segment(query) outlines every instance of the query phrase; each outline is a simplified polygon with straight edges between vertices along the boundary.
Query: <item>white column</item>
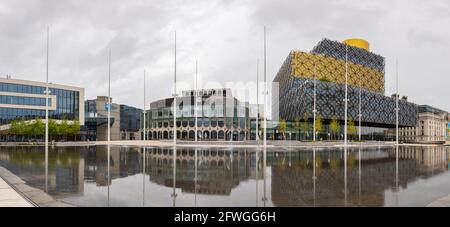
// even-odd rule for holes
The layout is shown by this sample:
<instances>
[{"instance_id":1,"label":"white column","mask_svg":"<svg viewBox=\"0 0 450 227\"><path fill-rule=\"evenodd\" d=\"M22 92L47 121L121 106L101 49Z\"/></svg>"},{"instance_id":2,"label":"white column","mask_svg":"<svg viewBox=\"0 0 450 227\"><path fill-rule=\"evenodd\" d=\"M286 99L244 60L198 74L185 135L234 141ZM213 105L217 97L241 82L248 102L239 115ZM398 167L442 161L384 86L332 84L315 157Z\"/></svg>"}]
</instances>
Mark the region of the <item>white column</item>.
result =
<instances>
[{"instance_id":1,"label":"white column","mask_svg":"<svg viewBox=\"0 0 450 227\"><path fill-rule=\"evenodd\" d=\"M257 95L256 100L257 98L256 104L257 108L256 121L256 127L255 132L256 132L255 136L255 140L258 141L259 141L259 59L257 59L257 83L256 81L257 87L257 92L256 90Z\"/></svg>"},{"instance_id":2,"label":"white column","mask_svg":"<svg viewBox=\"0 0 450 227\"><path fill-rule=\"evenodd\" d=\"M267 145L267 92L268 94L267 87L267 60L266 56L267 52L266 45L266 28L264 25L264 141L264 147L268 146Z\"/></svg>"},{"instance_id":3,"label":"white column","mask_svg":"<svg viewBox=\"0 0 450 227\"><path fill-rule=\"evenodd\" d=\"M176 118L177 112L177 35L175 31L175 43L174 62L174 89L173 98L174 96L173 105L173 141L174 145L176 145L177 139L177 132L176 128L177 128L176 124L177 116Z\"/></svg>"},{"instance_id":4,"label":"white column","mask_svg":"<svg viewBox=\"0 0 450 227\"><path fill-rule=\"evenodd\" d=\"M144 70L144 102L143 119L143 141L146 141L147 130L146 123L146 70Z\"/></svg>"},{"instance_id":5,"label":"white column","mask_svg":"<svg viewBox=\"0 0 450 227\"><path fill-rule=\"evenodd\" d=\"M196 68L195 81L194 98L195 102L194 106L195 112L195 140L197 143L198 139L198 109L197 111L198 105L198 94L197 96L198 88L198 61L196 61Z\"/></svg>"},{"instance_id":6,"label":"white column","mask_svg":"<svg viewBox=\"0 0 450 227\"><path fill-rule=\"evenodd\" d=\"M362 113L362 89L361 80L361 76L360 74L359 87L360 85L359 94L359 116L358 114L359 120L359 128L358 130L359 138L360 143L362 139L361 125Z\"/></svg>"},{"instance_id":7,"label":"white column","mask_svg":"<svg viewBox=\"0 0 450 227\"><path fill-rule=\"evenodd\" d=\"M346 54L345 73L345 101L345 117L344 122L345 120L344 127L344 146L347 146L348 140L347 141L348 131L348 45L346 45Z\"/></svg>"},{"instance_id":8,"label":"white column","mask_svg":"<svg viewBox=\"0 0 450 227\"><path fill-rule=\"evenodd\" d=\"M398 80L398 61L397 59L396 64L396 97L396 130L396 143L398 146L399 142L399 97Z\"/></svg>"},{"instance_id":9,"label":"white column","mask_svg":"<svg viewBox=\"0 0 450 227\"><path fill-rule=\"evenodd\" d=\"M49 28L47 28L47 41L46 62L46 88L45 92L46 98L45 117L46 121L45 126L45 189L47 193L48 191L48 155L49 135L49 106L48 108L49 102Z\"/></svg>"},{"instance_id":10,"label":"white column","mask_svg":"<svg viewBox=\"0 0 450 227\"><path fill-rule=\"evenodd\" d=\"M316 139L316 115L317 111L316 106L316 75L316 69L314 65L314 92L313 99L314 97L313 104L313 140L315 143Z\"/></svg>"}]
</instances>

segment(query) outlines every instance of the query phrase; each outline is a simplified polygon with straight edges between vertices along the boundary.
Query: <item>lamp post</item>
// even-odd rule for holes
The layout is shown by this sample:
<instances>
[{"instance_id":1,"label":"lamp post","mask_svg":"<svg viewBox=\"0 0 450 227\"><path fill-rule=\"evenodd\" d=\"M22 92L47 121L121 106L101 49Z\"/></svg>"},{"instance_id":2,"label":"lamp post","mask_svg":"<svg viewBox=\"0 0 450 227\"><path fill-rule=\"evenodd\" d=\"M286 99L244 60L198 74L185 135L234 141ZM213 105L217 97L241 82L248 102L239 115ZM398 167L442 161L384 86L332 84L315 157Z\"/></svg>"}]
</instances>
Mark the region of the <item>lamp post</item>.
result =
<instances>
[{"instance_id":1,"label":"lamp post","mask_svg":"<svg viewBox=\"0 0 450 227\"><path fill-rule=\"evenodd\" d=\"M317 82L316 77L316 68L314 65L314 85L313 106L313 140L315 143L316 139L316 115L317 111L316 106L316 86Z\"/></svg>"},{"instance_id":2,"label":"lamp post","mask_svg":"<svg viewBox=\"0 0 450 227\"><path fill-rule=\"evenodd\" d=\"M146 137L147 132L146 134L147 129L146 124L146 71L144 68L144 102L143 119L143 141L147 141L146 140L147 135Z\"/></svg>"},{"instance_id":3,"label":"lamp post","mask_svg":"<svg viewBox=\"0 0 450 227\"><path fill-rule=\"evenodd\" d=\"M256 91L257 95L256 100L257 98L256 105L257 109L256 120L255 139L258 143L259 141L259 59L257 59L257 76Z\"/></svg>"},{"instance_id":4,"label":"lamp post","mask_svg":"<svg viewBox=\"0 0 450 227\"><path fill-rule=\"evenodd\" d=\"M344 128L344 145L346 148L348 141L347 142L348 132L348 46L346 43L346 53L345 72L345 101L344 99L345 105L345 115L344 119L345 123Z\"/></svg>"},{"instance_id":5,"label":"lamp post","mask_svg":"<svg viewBox=\"0 0 450 227\"><path fill-rule=\"evenodd\" d=\"M177 139L176 127L176 122L177 116L176 118L177 98L177 85L176 87L177 79L177 34L175 30L175 34L174 57L174 89L173 98L174 96L173 105L173 156L173 191L172 195L173 201L173 207L177 206L176 205L176 196L177 198L176 189L176 164L177 150L176 145Z\"/></svg>"},{"instance_id":6,"label":"lamp post","mask_svg":"<svg viewBox=\"0 0 450 227\"><path fill-rule=\"evenodd\" d=\"M361 76L360 74L359 83L359 115L358 113L359 121L359 126L358 130L359 140L361 143L362 139L361 125L362 113L362 87L361 80Z\"/></svg>"},{"instance_id":7,"label":"lamp post","mask_svg":"<svg viewBox=\"0 0 450 227\"><path fill-rule=\"evenodd\" d=\"M395 107L396 115L396 143L398 146L399 142L399 98L398 79L398 60L396 60L396 96L395 94L396 102L396 109Z\"/></svg>"},{"instance_id":8,"label":"lamp post","mask_svg":"<svg viewBox=\"0 0 450 227\"><path fill-rule=\"evenodd\" d=\"M196 61L196 68L195 81L195 85L194 98L195 102L194 106L195 112L195 142L199 141L198 140L198 109L197 111L198 105L198 94L197 96L198 90L197 91L198 87L198 61Z\"/></svg>"},{"instance_id":9,"label":"lamp post","mask_svg":"<svg viewBox=\"0 0 450 227\"><path fill-rule=\"evenodd\" d=\"M177 34L175 30L175 35L174 58L174 89L173 98L174 96L173 105L173 144L176 145L177 139L177 132L176 128L177 112Z\"/></svg>"},{"instance_id":10,"label":"lamp post","mask_svg":"<svg viewBox=\"0 0 450 227\"><path fill-rule=\"evenodd\" d=\"M310 82L311 81L307 80L303 82L297 89L298 90L302 89L306 84ZM309 137L308 133L307 136L308 137ZM315 123L314 124L315 126Z\"/></svg>"},{"instance_id":11,"label":"lamp post","mask_svg":"<svg viewBox=\"0 0 450 227\"><path fill-rule=\"evenodd\" d=\"M109 205L110 202L109 198L110 196L110 150L111 130L111 120L110 122L111 114L111 110L112 106L111 101L111 96L110 92L111 88L111 49L109 52L109 61L108 80L108 94L107 107L108 111L107 115L108 125L108 134L107 139L108 137L107 148L107 158L108 186L108 207L110 204Z\"/></svg>"},{"instance_id":12,"label":"lamp post","mask_svg":"<svg viewBox=\"0 0 450 227\"><path fill-rule=\"evenodd\" d=\"M146 71L144 68L144 99L143 118L143 141L146 141L146 134L147 129L146 124ZM145 173L146 159L146 148L144 144L143 153L143 170L142 168L143 176L143 207L145 207L145 177L146 171Z\"/></svg>"},{"instance_id":13,"label":"lamp post","mask_svg":"<svg viewBox=\"0 0 450 227\"><path fill-rule=\"evenodd\" d=\"M49 72L49 28L47 28L47 38L46 59L46 88L45 93L46 99L45 116L46 120L45 127L45 177L46 175L45 184L45 189L47 193L48 191L48 155L49 135L49 107L48 109L49 101Z\"/></svg>"},{"instance_id":14,"label":"lamp post","mask_svg":"<svg viewBox=\"0 0 450 227\"><path fill-rule=\"evenodd\" d=\"M266 37L266 28L264 25L264 141L264 147L268 146L267 145L267 92L268 94L267 87L267 58Z\"/></svg>"}]
</instances>

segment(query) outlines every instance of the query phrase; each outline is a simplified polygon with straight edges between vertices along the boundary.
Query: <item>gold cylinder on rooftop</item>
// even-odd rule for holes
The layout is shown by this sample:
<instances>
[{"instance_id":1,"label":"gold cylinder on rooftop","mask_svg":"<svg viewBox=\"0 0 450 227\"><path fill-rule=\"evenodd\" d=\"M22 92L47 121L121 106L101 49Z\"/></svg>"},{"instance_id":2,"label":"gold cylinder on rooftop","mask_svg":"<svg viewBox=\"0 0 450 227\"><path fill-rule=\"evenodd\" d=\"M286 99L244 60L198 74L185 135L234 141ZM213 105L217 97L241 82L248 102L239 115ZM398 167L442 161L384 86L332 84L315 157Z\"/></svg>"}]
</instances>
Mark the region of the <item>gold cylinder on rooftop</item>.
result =
<instances>
[{"instance_id":1,"label":"gold cylinder on rooftop","mask_svg":"<svg viewBox=\"0 0 450 227\"><path fill-rule=\"evenodd\" d=\"M363 39L355 38L351 38L353 39L348 39L344 41L343 42L343 43L348 45L351 46L363 49L369 51L370 51L370 46L369 42Z\"/></svg>"}]
</instances>

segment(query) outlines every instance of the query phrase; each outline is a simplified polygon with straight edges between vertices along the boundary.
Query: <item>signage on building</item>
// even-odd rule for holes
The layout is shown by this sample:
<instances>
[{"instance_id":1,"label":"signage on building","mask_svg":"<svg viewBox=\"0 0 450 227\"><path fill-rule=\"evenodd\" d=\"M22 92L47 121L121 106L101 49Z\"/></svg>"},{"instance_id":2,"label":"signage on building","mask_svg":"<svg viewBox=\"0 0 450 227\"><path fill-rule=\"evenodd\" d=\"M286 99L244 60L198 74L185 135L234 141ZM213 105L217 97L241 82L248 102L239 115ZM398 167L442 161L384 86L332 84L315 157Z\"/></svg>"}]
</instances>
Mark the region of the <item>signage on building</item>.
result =
<instances>
[{"instance_id":1,"label":"signage on building","mask_svg":"<svg viewBox=\"0 0 450 227\"><path fill-rule=\"evenodd\" d=\"M448 123L447 132L447 139L450 139L450 122Z\"/></svg>"}]
</instances>

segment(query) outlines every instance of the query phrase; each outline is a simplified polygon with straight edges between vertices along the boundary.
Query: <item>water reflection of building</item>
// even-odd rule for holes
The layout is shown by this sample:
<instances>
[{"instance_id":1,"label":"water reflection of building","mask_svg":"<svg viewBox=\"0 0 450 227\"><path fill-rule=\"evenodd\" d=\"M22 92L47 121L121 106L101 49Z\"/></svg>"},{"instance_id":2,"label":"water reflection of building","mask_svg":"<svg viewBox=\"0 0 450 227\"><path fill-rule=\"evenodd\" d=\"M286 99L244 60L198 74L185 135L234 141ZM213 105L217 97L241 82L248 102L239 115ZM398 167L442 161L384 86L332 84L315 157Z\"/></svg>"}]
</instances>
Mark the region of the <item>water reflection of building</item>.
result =
<instances>
[{"instance_id":1,"label":"water reflection of building","mask_svg":"<svg viewBox=\"0 0 450 227\"><path fill-rule=\"evenodd\" d=\"M229 195L232 189L239 185L240 181L245 181L249 179L252 173L251 169L251 153L244 151L228 151L211 149L209 150L198 150L197 183L197 194ZM151 180L158 184L168 187L173 187L173 156L172 149L155 148L148 150L148 163L146 168ZM195 193L195 150L191 149L178 149L176 159L176 187L181 188L183 192Z\"/></svg>"},{"instance_id":2,"label":"water reflection of building","mask_svg":"<svg viewBox=\"0 0 450 227\"><path fill-rule=\"evenodd\" d=\"M353 206L367 205L372 206L384 206L385 200L385 190L396 189L396 175L397 171L395 150L389 151L387 157L361 159L361 172L359 166L358 151L352 150L348 154L347 175L345 180L345 173L343 155L343 151L337 153L322 151L316 153L316 179L313 178L313 159L310 151L302 156L292 157L292 169L285 165L277 164L272 165L272 198L274 205L283 207L294 206ZM444 148L419 148L415 151L407 147L401 147L399 151L398 173L398 186L405 189L408 184L420 178L431 177L448 170L444 157L446 152ZM372 151L375 156L379 151ZM364 155L367 156L367 151L363 151Z\"/></svg>"},{"instance_id":3,"label":"water reflection of building","mask_svg":"<svg viewBox=\"0 0 450 227\"><path fill-rule=\"evenodd\" d=\"M423 173L423 177L430 177L430 172L436 173L443 172L448 170L447 161L447 152L445 147L441 147L435 146L437 147L401 147L399 154L400 159L411 159L416 161L417 163L419 173Z\"/></svg>"},{"instance_id":4,"label":"water reflection of building","mask_svg":"<svg viewBox=\"0 0 450 227\"><path fill-rule=\"evenodd\" d=\"M50 150L49 155L48 175L47 179L49 193L55 196L75 196L84 192L84 168L85 163L84 158L80 155L80 151L75 148L57 148ZM4 167L25 181L28 185L42 189L45 189L45 157L41 147L4 147L0 152L0 166Z\"/></svg>"},{"instance_id":5,"label":"water reflection of building","mask_svg":"<svg viewBox=\"0 0 450 227\"><path fill-rule=\"evenodd\" d=\"M120 178L123 178L141 173L142 173L142 162L140 153L138 148L111 147L110 156L110 179L112 180ZM98 146L96 147L89 147L88 151L85 153L86 165L85 171L86 181L94 183L95 182L97 186L108 186L108 171L107 146Z\"/></svg>"}]
</instances>

